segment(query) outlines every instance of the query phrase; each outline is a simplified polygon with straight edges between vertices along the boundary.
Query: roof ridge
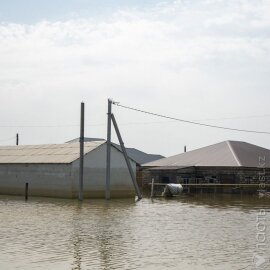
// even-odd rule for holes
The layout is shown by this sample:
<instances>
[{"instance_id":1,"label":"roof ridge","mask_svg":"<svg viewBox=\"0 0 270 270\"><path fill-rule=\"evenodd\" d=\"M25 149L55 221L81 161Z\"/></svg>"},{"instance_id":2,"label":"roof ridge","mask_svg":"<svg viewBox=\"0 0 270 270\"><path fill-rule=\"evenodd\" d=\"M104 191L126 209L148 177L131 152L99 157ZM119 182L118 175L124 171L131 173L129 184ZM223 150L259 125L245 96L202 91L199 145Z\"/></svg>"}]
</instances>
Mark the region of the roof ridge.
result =
<instances>
[{"instance_id":1,"label":"roof ridge","mask_svg":"<svg viewBox=\"0 0 270 270\"><path fill-rule=\"evenodd\" d=\"M233 148L231 144L231 141L226 141L227 144L229 148L232 153L232 154L236 161L238 165L238 166L242 166L242 165L238 157Z\"/></svg>"}]
</instances>

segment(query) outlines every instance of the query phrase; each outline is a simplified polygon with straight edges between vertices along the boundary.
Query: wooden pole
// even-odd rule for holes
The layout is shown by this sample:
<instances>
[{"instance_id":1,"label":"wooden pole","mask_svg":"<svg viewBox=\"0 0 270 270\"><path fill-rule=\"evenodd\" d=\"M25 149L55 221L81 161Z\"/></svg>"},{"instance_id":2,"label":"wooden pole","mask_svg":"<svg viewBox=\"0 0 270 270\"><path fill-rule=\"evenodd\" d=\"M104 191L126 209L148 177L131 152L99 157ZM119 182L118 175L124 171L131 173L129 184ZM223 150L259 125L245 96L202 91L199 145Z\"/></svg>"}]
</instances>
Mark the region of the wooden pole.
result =
<instances>
[{"instance_id":1,"label":"wooden pole","mask_svg":"<svg viewBox=\"0 0 270 270\"><path fill-rule=\"evenodd\" d=\"M17 132L16 137L16 145L19 145L19 134Z\"/></svg>"},{"instance_id":2,"label":"wooden pole","mask_svg":"<svg viewBox=\"0 0 270 270\"><path fill-rule=\"evenodd\" d=\"M84 104L82 101L81 105L81 109L80 124L80 159L79 176L79 200L82 201L83 199L83 174L84 156Z\"/></svg>"},{"instance_id":3,"label":"wooden pole","mask_svg":"<svg viewBox=\"0 0 270 270\"><path fill-rule=\"evenodd\" d=\"M28 200L28 183L25 183L25 200Z\"/></svg>"},{"instance_id":4,"label":"wooden pole","mask_svg":"<svg viewBox=\"0 0 270 270\"><path fill-rule=\"evenodd\" d=\"M150 197L153 198L154 192L154 178L152 178L151 189L151 193Z\"/></svg>"}]
</instances>

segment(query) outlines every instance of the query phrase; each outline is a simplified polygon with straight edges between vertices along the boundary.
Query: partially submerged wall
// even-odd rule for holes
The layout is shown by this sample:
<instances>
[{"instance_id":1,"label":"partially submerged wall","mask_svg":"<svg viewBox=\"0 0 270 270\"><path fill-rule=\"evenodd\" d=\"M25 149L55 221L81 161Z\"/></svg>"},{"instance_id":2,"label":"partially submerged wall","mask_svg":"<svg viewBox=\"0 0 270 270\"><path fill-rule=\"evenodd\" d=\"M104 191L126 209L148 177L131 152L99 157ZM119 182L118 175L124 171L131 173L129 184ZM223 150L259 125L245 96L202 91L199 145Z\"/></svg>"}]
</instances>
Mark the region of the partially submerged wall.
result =
<instances>
[{"instance_id":1,"label":"partially submerged wall","mask_svg":"<svg viewBox=\"0 0 270 270\"><path fill-rule=\"evenodd\" d=\"M218 189L223 192L227 192L231 193L236 191L237 185L243 185L240 187L248 192L256 192L257 190L262 188L262 182L266 185L269 190L270 180L270 168L260 168L238 167L227 167L190 167L178 169L162 168L145 168L143 171L143 181L145 190L150 188L149 184L153 178L156 183L168 183L193 184L197 184L197 187L193 186L191 189L195 190L200 187L200 184L213 184L208 191L212 191L215 187L215 183L217 188L219 184L224 185ZM225 185L231 185L227 189ZM207 191L206 187L204 190Z\"/></svg>"},{"instance_id":2,"label":"partially submerged wall","mask_svg":"<svg viewBox=\"0 0 270 270\"><path fill-rule=\"evenodd\" d=\"M91 198L95 197L104 198L105 196L106 174L106 144L104 144L89 153L85 155L84 164L84 198L90 197ZM123 154L118 150L111 146L111 197L131 197L135 196L134 188ZM73 192L73 196L76 197L78 193L79 173L79 160L76 160L72 165ZM136 178L136 163L130 160L133 171Z\"/></svg>"},{"instance_id":3,"label":"partially submerged wall","mask_svg":"<svg viewBox=\"0 0 270 270\"><path fill-rule=\"evenodd\" d=\"M69 164L0 164L0 194L15 195L24 195L25 191L25 184L28 183L29 189L29 196L42 196L66 198L78 198L79 176L79 159ZM106 168L106 144L104 144L85 155L84 162L84 198L105 198ZM135 195L133 184L122 152L111 146L111 197L134 197ZM130 160L133 171L136 178L136 163Z\"/></svg>"},{"instance_id":4,"label":"partially submerged wall","mask_svg":"<svg viewBox=\"0 0 270 270\"><path fill-rule=\"evenodd\" d=\"M0 164L0 194L15 195L24 195L25 191L25 184L28 183L29 196L37 196L60 197L67 198L72 196L71 165L69 164Z\"/></svg>"}]
</instances>

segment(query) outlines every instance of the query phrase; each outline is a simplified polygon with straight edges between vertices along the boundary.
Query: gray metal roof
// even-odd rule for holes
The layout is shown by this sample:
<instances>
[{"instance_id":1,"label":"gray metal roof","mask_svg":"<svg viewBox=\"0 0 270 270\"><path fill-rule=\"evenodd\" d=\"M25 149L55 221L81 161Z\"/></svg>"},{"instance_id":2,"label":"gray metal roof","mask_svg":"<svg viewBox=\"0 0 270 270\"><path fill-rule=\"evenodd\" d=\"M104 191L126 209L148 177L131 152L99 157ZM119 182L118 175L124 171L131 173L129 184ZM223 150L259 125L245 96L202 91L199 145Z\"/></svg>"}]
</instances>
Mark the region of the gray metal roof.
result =
<instances>
[{"instance_id":1,"label":"gray metal roof","mask_svg":"<svg viewBox=\"0 0 270 270\"><path fill-rule=\"evenodd\" d=\"M186 167L193 166L212 166L217 167L221 166L236 167L260 167L259 157L265 157L266 162L264 167L270 167L270 150L268 149L244 142L238 141L226 141L219 143L184 153L144 164L142 166L149 167L172 166L182 166Z\"/></svg>"},{"instance_id":2,"label":"gray metal roof","mask_svg":"<svg viewBox=\"0 0 270 270\"><path fill-rule=\"evenodd\" d=\"M164 158L164 156L152 154L148 154L137 149L133 148L126 148L127 154L130 158L134 160L137 164L141 165L145 163L157 160ZM121 146L117 144L113 143L113 145L121 151Z\"/></svg>"},{"instance_id":3,"label":"gray metal roof","mask_svg":"<svg viewBox=\"0 0 270 270\"><path fill-rule=\"evenodd\" d=\"M57 144L35 145L9 146L0 146L0 164L15 163L13 164L24 163L70 163L74 161L79 158L79 154L80 150L79 147L79 143L75 143L71 144ZM106 142L104 141L93 141L91 142L86 142L84 145L84 153L87 154Z\"/></svg>"},{"instance_id":4,"label":"gray metal roof","mask_svg":"<svg viewBox=\"0 0 270 270\"><path fill-rule=\"evenodd\" d=\"M146 153L134 148L128 148L126 147L127 154L129 158L130 158L138 164L141 165L148 162L154 161L160 159L165 157L161 155L151 154ZM98 138L84 138L85 141L91 141L95 140L99 141L103 140L104 142L104 139ZM114 147L115 147L120 151L122 152L120 144L112 143ZM67 142L67 143L71 143L78 142L80 138L76 138Z\"/></svg>"}]
</instances>

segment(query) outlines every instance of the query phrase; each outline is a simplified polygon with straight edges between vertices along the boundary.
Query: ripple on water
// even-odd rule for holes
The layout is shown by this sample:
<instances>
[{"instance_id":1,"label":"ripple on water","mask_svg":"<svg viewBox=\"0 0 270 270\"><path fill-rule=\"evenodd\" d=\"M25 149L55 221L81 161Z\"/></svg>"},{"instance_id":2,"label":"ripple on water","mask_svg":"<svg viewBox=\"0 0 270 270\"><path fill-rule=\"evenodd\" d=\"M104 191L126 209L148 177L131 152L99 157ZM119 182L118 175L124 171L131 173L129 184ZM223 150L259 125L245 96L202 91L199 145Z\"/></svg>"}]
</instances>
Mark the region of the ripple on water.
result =
<instances>
[{"instance_id":1,"label":"ripple on water","mask_svg":"<svg viewBox=\"0 0 270 270\"><path fill-rule=\"evenodd\" d=\"M213 198L208 197L182 198L175 200L156 199L152 201L146 198L136 204L131 200L112 200L108 202L101 200L85 200L82 204L74 200L67 200L36 198L31 198L28 202L24 202L21 198L1 196L0 201L0 269L131 269L230 269L239 269L252 263L253 251L256 244L256 214L261 207L270 211L270 205L264 202L247 198L217 196ZM270 242L266 251L270 253ZM270 226L268 218L267 226Z\"/></svg>"}]
</instances>

